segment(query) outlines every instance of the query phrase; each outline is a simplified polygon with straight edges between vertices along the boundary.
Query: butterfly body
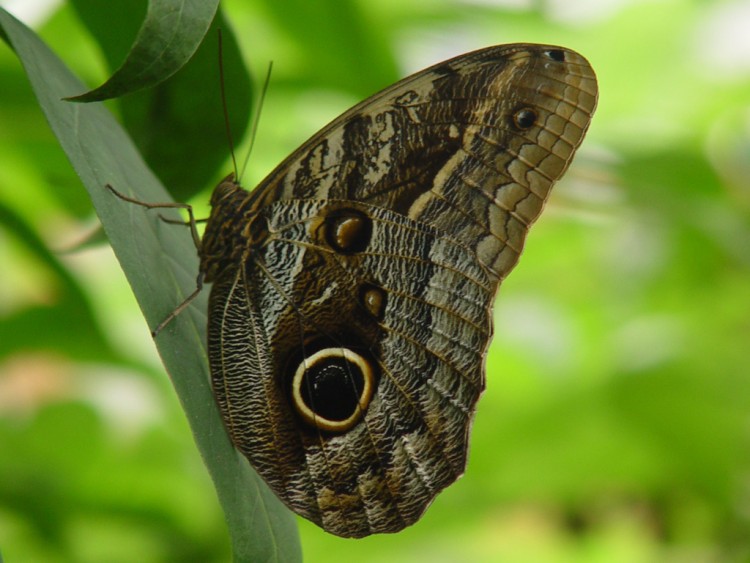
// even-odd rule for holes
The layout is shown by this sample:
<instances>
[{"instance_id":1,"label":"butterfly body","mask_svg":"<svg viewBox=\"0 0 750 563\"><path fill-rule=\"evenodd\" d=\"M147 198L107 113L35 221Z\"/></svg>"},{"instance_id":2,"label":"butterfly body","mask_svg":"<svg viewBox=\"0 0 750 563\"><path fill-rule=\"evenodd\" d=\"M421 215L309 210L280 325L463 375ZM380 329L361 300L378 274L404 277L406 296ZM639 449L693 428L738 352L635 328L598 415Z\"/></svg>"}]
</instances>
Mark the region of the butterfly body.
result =
<instances>
[{"instance_id":1,"label":"butterfly body","mask_svg":"<svg viewBox=\"0 0 750 563\"><path fill-rule=\"evenodd\" d=\"M470 53L411 76L347 111L296 151L250 194L229 177L217 187L201 249L201 271L212 286L209 307L208 349L215 395L231 439L273 490L290 508L334 534L349 537L397 531L417 520L437 494L465 472L469 431L477 401L485 387L484 358L492 333L491 311L498 284L517 262L528 227L538 216L554 181L563 174L586 131L596 104L596 80L589 64L579 55L563 48L535 45L506 45Z\"/></svg>"}]
</instances>

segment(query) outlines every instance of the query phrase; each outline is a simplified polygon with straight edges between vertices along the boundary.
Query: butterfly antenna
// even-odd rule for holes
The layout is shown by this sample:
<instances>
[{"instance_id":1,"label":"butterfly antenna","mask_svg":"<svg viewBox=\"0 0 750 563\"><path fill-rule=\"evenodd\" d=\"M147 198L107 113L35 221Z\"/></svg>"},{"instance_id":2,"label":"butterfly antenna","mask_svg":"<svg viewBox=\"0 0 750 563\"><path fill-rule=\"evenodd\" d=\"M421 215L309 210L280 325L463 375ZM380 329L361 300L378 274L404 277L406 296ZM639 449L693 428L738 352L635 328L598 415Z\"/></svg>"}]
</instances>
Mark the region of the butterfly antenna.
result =
<instances>
[{"instance_id":1,"label":"butterfly antenna","mask_svg":"<svg viewBox=\"0 0 750 563\"><path fill-rule=\"evenodd\" d=\"M235 178L238 178L238 170L235 155L234 144L231 129L227 104L225 77L223 61L223 45L221 28L217 28L218 38L218 61L220 80L220 89L223 113L228 144L235 174Z\"/></svg>"},{"instance_id":2,"label":"butterfly antenna","mask_svg":"<svg viewBox=\"0 0 750 563\"><path fill-rule=\"evenodd\" d=\"M239 175L239 179L243 176L248 164L255 140L261 112L270 81L273 64L270 60L266 75L260 95L252 124L250 135L250 144Z\"/></svg>"}]
</instances>

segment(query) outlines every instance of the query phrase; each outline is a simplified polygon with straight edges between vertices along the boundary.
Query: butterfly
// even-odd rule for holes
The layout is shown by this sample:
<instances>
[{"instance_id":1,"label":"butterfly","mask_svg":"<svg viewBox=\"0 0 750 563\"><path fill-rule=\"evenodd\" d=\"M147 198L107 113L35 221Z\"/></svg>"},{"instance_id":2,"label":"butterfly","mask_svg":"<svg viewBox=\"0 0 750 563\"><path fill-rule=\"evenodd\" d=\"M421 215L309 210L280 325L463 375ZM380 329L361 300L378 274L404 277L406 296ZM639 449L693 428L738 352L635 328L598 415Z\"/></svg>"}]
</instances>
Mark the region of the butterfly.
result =
<instances>
[{"instance_id":1,"label":"butterfly","mask_svg":"<svg viewBox=\"0 0 750 563\"><path fill-rule=\"evenodd\" d=\"M529 226L538 218L554 182L563 175L588 129L597 101L597 81L591 66L580 54L560 46L513 44L486 48L453 58L405 78L346 111L292 153L252 192L245 191L231 174L213 190L210 215L200 247L200 277L211 284L208 317L208 351L214 394L233 443L286 506L333 534L349 538L398 531L418 520L438 493L461 476L466 468L470 428L478 400L485 387L485 355L492 336L492 308L498 286L517 263Z\"/></svg>"}]
</instances>

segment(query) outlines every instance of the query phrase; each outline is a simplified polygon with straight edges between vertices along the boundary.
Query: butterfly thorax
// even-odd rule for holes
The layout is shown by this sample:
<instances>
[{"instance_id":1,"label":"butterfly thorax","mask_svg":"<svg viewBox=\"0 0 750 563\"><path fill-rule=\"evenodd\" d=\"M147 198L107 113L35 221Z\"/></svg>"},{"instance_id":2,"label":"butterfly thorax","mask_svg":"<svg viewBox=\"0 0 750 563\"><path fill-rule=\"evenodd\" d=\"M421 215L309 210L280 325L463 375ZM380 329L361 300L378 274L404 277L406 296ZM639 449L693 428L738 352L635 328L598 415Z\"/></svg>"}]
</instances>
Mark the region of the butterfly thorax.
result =
<instances>
[{"instance_id":1,"label":"butterfly thorax","mask_svg":"<svg viewBox=\"0 0 750 563\"><path fill-rule=\"evenodd\" d=\"M253 241L253 233L265 232L260 225L262 221L250 193L242 188L236 181L232 173L219 183L212 194L211 203L212 208L201 244L200 255L201 261L200 268L206 282L211 282L223 271L230 268L235 268L241 263Z\"/></svg>"}]
</instances>

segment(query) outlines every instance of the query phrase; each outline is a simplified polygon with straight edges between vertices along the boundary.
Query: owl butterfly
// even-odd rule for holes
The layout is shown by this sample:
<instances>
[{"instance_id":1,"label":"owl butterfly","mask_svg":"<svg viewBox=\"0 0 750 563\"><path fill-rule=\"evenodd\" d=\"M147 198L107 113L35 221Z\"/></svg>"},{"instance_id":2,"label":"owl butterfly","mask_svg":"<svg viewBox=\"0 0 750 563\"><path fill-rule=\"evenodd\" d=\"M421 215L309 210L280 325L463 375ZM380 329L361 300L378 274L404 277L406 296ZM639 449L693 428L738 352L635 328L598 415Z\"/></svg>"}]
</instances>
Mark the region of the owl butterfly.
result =
<instances>
[{"instance_id":1,"label":"owl butterfly","mask_svg":"<svg viewBox=\"0 0 750 563\"><path fill-rule=\"evenodd\" d=\"M597 80L587 60L571 50L553 46L517 44L486 48L443 62L398 82L345 112L295 151L252 192L244 191L231 175L217 186L211 198L212 209L200 249L200 271L211 288L208 318L208 352L215 396L231 440L289 508L334 534L348 538L400 530L416 521L440 491L465 472L470 427L477 402L485 386L484 358L492 333L492 304L499 284L516 264L529 226L536 220L555 181L565 172L588 127L597 101Z\"/></svg>"}]
</instances>

